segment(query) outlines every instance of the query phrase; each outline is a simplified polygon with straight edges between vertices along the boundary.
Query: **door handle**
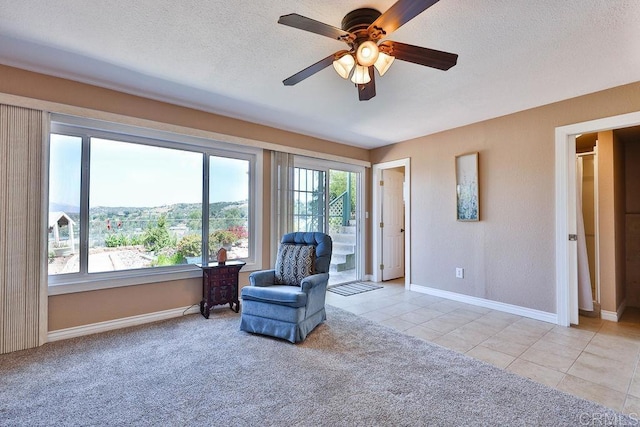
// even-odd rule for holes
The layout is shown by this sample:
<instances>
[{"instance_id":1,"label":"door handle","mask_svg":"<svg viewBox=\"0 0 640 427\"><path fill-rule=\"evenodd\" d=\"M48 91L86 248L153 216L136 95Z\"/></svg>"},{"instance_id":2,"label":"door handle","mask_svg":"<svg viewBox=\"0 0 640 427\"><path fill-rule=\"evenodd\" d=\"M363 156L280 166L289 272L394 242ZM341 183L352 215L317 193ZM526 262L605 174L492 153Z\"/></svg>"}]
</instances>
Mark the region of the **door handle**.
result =
<instances>
[{"instance_id":1,"label":"door handle","mask_svg":"<svg viewBox=\"0 0 640 427\"><path fill-rule=\"evenodd\" d=\"M402 227L400 231L401 233L405 231Z\"/></svg>"}]
</instances>

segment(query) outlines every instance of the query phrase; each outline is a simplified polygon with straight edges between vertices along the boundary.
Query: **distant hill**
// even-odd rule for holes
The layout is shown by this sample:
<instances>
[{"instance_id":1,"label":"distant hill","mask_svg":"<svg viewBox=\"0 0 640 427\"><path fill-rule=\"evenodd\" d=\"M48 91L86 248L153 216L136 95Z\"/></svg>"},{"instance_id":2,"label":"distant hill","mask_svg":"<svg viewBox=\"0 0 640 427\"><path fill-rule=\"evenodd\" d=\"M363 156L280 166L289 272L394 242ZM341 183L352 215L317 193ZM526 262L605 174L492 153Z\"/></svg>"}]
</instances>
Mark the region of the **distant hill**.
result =
<instances>
[{"instance_id":1,"label":"distant hill","mask_svg":"<svg viewBox=\"0 0 640 427\"><path fill-rule=\"evenodd\" d=\"M94 207L90 209L89 216L90 226L94 234L109 230L108 225L125 232L139 231L155 225L160 217L165 217L167 226L171 227L186 226L188 230L200 230L202 226L202 209L200 203L179 203L170 205L151 207ZM246 200L237 202L221 202L211 203L209 211L210 225L213 229L225 229L235 226L245 226L248 218L248 204Z\"/></svg>"},{"instance_id":2,"label":"distant hill","mask_svg":"<svg viewBox=\"0 0 640 427\"><path fill-rule=\"evenodd\" d=\"M202 230L202 209L200 203L178 203L169 205L152 207L108 207L100 206L91 208L89 214L89 223L91 238L98 238L106 233L117 231L127 234L135 234L155 225L160 217L165 217L167 227L184 227L188 230ZM209 216L211 229L225 229L238 226L246 226L248 218L248 200L235 202L217 202L209 204ZM50 204L50 211L54 212L61 211L69 215L74 221L79 222L79 207L54 202Z\"/></svg>"}]
</instances>

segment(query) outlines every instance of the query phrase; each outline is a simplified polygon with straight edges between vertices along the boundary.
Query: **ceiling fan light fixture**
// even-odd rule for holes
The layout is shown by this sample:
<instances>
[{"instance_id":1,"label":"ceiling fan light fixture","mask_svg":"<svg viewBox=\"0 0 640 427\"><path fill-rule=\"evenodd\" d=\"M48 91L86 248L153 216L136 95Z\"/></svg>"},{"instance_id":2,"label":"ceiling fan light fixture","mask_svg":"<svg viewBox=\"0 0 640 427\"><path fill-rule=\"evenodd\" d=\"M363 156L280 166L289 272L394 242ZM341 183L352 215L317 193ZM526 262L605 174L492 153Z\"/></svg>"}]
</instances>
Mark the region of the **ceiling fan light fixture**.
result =
<instances>
[{"instance_id":1,"label":"ceiling fan light fixture","mask_svg":"<svg viewBox=\"0 0 640 427\"><path fill-rule=\"evenodd\" d=\"M333 66L335 70L342 78L347 79L355 65L355 60L351 54L346 54L341 57L333 61Z\"/></svg>"},{"instance_id":2,"label":"ceiling fan light fixture","mask_svg":"<svg viewBox=\"0 0 640 427\"><path fill-rule=\"evenodd\" d=\"M356 84L366 84L370 82L371 78L369 75L369 71L367 66L356 65L351 81Z\"/></svg>"},{"instance_id":3,"label":"ceiling fan light fixture","mask_svg":"<svg viewBox=\"0 0 640 427\"><path fill-rule=\"evenodd\" d=\"M382 52L380 52L377 59L373 65L377 70L380 76L383 76L388 70L395 59L395 57Z\"/></svg>"},{"instance_id":4,"label":"ceiling fan light fixture","mask_svg":"<svg viewBox=\"0 0 640 427\"><path fill-rule=\"evenodd\" d=\"M357 85L359 101L368 101L376 95L374 66L381 77L386 73L395 59L446 71L457 64L458 55L451 53L393 41L386 38L393 32L439 1L437 0L395 0L394 4L384 13L369 7L355 9L345 15L340 28L294 13L280 16L277 23L313 33L346 43L348 50L341 50L331 54L282 81L285 86L292 86L317 73L332 64L337 73L344 79L349 79Z\"/></svg>"},{"instance_id":5,"label":"ceiling fan light fixture","mask_svg":"<svg viewBox=\"0 0 640 427\"><path fill-rule=\"evenodd\" d=\"M357 63L362 66L368 67L374 64L378 58L379 54L379 50L377 44L370 40L368 40L360 44L357 49L356 54Z\"/></svg>"}]
</instances>

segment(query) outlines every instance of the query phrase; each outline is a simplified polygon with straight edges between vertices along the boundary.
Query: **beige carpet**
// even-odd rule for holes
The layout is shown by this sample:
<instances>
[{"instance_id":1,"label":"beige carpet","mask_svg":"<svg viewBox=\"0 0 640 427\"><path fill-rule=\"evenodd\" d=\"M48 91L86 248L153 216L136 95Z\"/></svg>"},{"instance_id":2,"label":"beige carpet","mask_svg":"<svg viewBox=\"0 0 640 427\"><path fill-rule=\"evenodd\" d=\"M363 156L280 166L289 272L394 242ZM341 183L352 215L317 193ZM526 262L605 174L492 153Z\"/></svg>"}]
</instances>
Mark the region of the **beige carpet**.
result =
<instances>
[{"instance_id":1,"label":"beige carpet","mask_svg":"<svg viewBox=\"0 0 640 427\"><path fill-rule=\"evenodd\" d=\"M530 425L535 426L634 425L634 420L603 407L533 382L471 358L406 335L333 307L328 307L328 320L299 345L239 331L239 315L223 307L215 309L209 320L193 315L149 325L48 344L40 348L0 356L0 426L168 425L327 426L459 426L478 425L499 426Z\"/></svg>"}]
</instances>

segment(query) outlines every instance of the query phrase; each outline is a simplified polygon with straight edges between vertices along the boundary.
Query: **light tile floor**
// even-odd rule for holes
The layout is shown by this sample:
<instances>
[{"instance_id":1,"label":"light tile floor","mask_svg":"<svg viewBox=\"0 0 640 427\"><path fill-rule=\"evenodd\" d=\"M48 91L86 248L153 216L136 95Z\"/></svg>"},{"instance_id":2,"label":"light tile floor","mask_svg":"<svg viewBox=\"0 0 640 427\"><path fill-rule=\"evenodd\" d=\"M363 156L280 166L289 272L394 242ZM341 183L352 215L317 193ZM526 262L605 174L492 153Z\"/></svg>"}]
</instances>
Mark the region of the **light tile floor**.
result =
<instances>
[{"instance_id":1,"label":"light tile floor","mask_svg":"<svg viewBox=\"0 0 640 427\"><path fill-rule=\"evenodd\" d=\"M346 297L327 291L327 303L409 334L465 354L550 386L628 414L640 414L640 372L638 368L640 352L640 309L627 309L619 323L580 316L580 326L569 328L506 313L406 290L400 281L383 283L384 288Z\"/></svg>"}]
</instances>

